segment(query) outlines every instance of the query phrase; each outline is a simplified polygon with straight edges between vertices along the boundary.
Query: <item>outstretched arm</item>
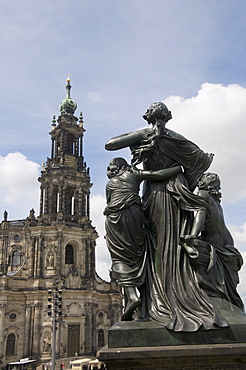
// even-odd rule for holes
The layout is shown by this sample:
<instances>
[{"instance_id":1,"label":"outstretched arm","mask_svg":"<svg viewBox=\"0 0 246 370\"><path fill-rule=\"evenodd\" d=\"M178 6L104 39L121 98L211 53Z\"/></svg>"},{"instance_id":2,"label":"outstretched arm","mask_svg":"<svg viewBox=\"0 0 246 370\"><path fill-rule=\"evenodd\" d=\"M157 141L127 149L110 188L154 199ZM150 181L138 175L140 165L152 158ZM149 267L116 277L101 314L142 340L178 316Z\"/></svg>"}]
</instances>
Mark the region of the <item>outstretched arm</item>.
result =
<instances>
[{"instance_id":1,"label":"outstretched arm","mask_svg":"<svg viewBox=\"0 0 246 370\"><path fill-rule=\"evenodd\" d=\"M136 132L130 132L132 133L128 133L120 135L116 137L111 138L105 145L105 149L111 151L120 149L140 144L142 139L140 135Z\"/></svg>"},{"instance_id":2,"label":"outstretched arm","mask_svg":"<svg viewBox=\"0 0 246 370\"><path fill-rule=\"evenodd\" d=\"M169 168L156 171L141 171L143 178L143 180L163 180L171 177L177 174L182 173L182 169L181 166L174 166L176 167L171 167Z\"/></svg>"},{"instance_id":3,"label":"outstretched arm","mask_svg":"<svg viewBox=\"0 0 246 370\"><path fill-rule=\"evenodd\" d=\"M192 229L190 235L188 235L187 234L186 239L190 239L197 238L202 230L204 229L208 216L208 212L206 208L202 207L197 211L197 212L195 217L193 223ZM203 190L199 190L197 194L197 195L202 197L208 201L209 204L209 199L210 197L207 192L208 191Z\"/></svg>"}]
</instances>

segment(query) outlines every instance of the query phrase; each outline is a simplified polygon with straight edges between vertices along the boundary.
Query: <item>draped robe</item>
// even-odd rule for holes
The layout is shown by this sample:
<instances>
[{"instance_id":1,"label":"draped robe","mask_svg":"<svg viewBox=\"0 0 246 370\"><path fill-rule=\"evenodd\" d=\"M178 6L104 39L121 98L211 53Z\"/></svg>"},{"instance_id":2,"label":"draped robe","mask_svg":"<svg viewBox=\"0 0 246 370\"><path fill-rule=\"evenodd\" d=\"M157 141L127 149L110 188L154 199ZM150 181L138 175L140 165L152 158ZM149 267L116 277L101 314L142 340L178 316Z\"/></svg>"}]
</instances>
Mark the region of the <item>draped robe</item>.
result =
<instances>
[{"instance_id":1,"label":"draped robe","mask_svg":"<svg viewBox=\"0 0 246 370\"><path fill-rule=\"evenodd\" d=\"M107 206L104 213L107 216L105 221L106 237L106 242L111 256L112 264L112 271L119 284L125 287L131 286L140 287L143 283L145 279L145 270L146 252L144 242L145 236L143 207L139 195L139 185L142 180L141 171L133 171L125 170L108 181L106 188Z\"/></svg>"},{"instance_id":2,"label":"draped robe","mask_svg":"<svg viewBox=\"0 0 246 370\"><path fill-rule=\"evenodd\" d=\"M226 321L199 286L195 272L186 252L180 243L180 237L190 233L193 221L193 212L203 207L207 208L207 201L193 193L198 180L210 165L211 159L195 144L172 131L166 131L155 142L154 149L150 151L144 164L144 170L157 170L170 167L178 164L183 166L184 174L179 174L167 180L159 181L145 181L144 185L143 196L144 209L147 222L147 234L145 240L145 244L148 251L148 272L146 282L148 294L146 296L146 300L143 304L143 315L149 314L152 319L164 325L170 330L191 332L196 331L200 328L205 329L228 326ZM137 131L142 140L147 140L151 131L150 127Z\"/></svg>"}]
</instances>

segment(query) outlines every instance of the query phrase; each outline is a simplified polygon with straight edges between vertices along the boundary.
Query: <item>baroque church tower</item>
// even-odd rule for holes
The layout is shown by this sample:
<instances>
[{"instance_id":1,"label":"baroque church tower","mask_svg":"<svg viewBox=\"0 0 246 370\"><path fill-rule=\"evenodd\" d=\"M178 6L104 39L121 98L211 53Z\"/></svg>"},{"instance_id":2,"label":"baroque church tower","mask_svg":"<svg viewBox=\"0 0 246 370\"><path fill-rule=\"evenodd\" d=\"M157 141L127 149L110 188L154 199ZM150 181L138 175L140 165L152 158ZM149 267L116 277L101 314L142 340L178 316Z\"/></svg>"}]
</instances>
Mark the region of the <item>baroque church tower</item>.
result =
<instances>
[{"instance_id":1,"label":"baroque church tower","mask_svg":"<svg viewBox=\"0 0 246 370\"><path fill-rule=\"evenodd\" d=\"M74 115L77 105L70 95L71 85L68 77L66 89L66 98L60 103L60 114L57 120L53 117L51 134L51 155L43 165L40 178L40 215L36 217L33 208L27 218L20 220L8 220L7 211L4 212L4 218L0 225L0 264L1 268L0 283L0 359L4 365L24 357L47 363L51 358L54 311L55 307L51 308L48 301L50 291L55 294L62 291L62 300L59 304L59 317L56 324L56 357L60 358L93 354L101 347L107 343L107 331L116 322L120 320L122 305L122 296L115 281L106 282L97 275L95 268L95 248L98 235L90 220L90 173L83 156L83 138L84 132L82 112L78 118Z\"/></svg>"},{"instance_id":2,"label":"baroque church tower","mask_svg":"<svg viewBox=\"0 0 246 370\"><path fill-rule=\"evenodd\" d=\"M41 184L40 201L40 211L39 222L43 225L51 225L56 226L59 230L60 248L63 247L62 235L66 229L66 233L74 235L78 232L81 239L81 230L83 230L82 244L83 248L79 248L71 243L66 244L65 249L64 262L62 259L62 254L52 250L46 255L46 259L52 261L56 266L57 273L66 275L68 267L76 269L81 268L81 275L87 281L95 278L95 241L98 236L93 226L92 228L90 217L90 189L91 187L89 169L86 165L83 155L83 135L85 130L83 126L82 112L79 119L73 115L78 105L70 98L70 79L67 79L66 94L66 98L60 103L60 115L56 123L55 115L52 122L51 141L51 156L47 160L46 166L43 165L41 176L39 180Z\"/></svg>"}]
</instances>

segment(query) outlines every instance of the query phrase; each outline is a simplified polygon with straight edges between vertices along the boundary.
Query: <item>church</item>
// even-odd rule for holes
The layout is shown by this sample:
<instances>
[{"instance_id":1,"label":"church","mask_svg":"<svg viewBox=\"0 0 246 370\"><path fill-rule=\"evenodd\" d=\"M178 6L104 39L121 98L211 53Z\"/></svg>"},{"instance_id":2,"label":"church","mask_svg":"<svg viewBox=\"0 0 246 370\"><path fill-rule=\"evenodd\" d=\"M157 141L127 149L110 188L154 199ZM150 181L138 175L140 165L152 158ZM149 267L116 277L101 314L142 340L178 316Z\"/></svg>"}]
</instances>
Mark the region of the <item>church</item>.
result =
<instances>
[{"instance_id":1,"label":"church","mask_svg":"<svg viewBox=\"0 0 246 370\"><path fill-rule=\"evenodd\" d=\"M82 112L78 119L74 114L78 104L71 98L71 85L68 77L66 88L66 96L60 105L60 114L57 120L53 117L51 133L51 156L42 166L41 174L38 180L40 184L40 209L37 218L33 209L26 218L19 220L8 220L8 215L5 210L0 228L0 360L3 365L24 358L35 359L39 362L47 363L51 359L52 345L52 335L55 340L56 357L60 358L95 354L98 349L107 344L107 331L116 322L120 320L122 308L122 296L116 281L106 282L97 275L95 267L95 250L98 234L90 219L90 171L83 157L83 138L84 132Z\"/></svg>"}]
</instances>

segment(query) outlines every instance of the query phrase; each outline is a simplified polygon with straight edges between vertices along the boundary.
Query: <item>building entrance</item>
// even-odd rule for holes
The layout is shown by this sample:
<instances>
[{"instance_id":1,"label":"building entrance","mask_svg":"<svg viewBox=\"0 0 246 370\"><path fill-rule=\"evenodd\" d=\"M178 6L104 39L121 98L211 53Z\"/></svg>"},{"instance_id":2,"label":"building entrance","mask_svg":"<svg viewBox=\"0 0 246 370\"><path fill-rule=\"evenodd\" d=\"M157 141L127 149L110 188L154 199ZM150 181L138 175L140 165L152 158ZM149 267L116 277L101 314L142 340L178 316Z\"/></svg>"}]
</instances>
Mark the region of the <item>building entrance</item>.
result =
<instances>
[{"instance_id":1,"label":"building entrance","mask_svg":"<svg viewBox=\"0 0 246 370\"><path fill-rule=\"evenodd\" d=\"M74 357L76 352L78 356L80 352L80 325L68 325L68 347L67 345L68 350L67 353L68 357Z\"/></svg>"}]
</instances>

